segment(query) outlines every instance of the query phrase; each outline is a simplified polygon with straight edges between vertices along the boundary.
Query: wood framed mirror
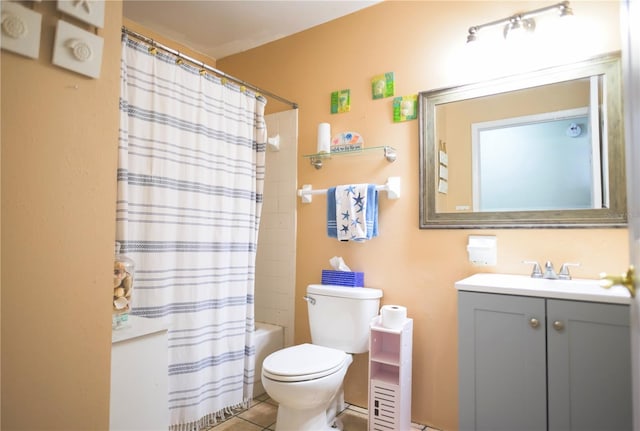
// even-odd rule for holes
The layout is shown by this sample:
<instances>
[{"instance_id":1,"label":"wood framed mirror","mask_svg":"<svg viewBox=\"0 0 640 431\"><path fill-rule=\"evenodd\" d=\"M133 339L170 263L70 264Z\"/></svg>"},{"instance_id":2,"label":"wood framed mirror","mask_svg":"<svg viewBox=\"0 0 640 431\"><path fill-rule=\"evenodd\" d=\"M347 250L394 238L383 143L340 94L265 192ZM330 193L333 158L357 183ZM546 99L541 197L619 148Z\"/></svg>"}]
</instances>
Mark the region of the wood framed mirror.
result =
<instances>
[{"instance_id":1,"label":"wood framed mirror","mask_svg":"<svg viewBox=\"0 0 640 431\"><path fill-rule=\"evenodd\" d=\"M543 227L626 227L627 218L620 57L615 53L580 62L474 84L422 92L419 96L420 192L420 228L520 228Z\"/></svg>"}]
</instances>

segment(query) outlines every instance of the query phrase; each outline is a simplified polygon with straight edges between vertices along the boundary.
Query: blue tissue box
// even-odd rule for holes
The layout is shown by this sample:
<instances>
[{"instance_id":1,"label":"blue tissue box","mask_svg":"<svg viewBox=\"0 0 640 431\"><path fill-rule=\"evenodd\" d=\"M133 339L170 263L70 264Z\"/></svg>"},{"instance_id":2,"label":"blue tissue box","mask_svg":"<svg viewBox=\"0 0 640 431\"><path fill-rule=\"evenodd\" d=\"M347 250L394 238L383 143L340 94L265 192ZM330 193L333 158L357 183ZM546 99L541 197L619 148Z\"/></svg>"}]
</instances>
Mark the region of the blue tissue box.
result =
<instances>
[{"instance_id":1,"label":"blue tissue box","mask_svg":"<svg viewBox=\"0 0 640 431\"><path fill-rule=\"evenodd\" d=\"M364 287L364 272L335 271L337 270L322 270L322 279L321 283L324 285L335 285L351 287Z\"/></svg>"}]
</instances>

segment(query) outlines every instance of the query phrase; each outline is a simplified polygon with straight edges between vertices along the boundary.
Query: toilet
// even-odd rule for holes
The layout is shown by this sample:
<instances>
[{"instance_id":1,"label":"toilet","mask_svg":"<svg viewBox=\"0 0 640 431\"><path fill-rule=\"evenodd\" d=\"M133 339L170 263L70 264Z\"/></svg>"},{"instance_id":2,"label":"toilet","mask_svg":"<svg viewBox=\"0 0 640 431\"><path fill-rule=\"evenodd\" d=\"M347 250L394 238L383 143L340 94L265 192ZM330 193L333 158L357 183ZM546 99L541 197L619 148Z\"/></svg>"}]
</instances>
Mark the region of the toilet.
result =
<instances>
[{"instance_id":1,"label":"toilet","mask_svg":"<svg viewBox=\"0 0 640 431\"><path fill-rule=\"evenodd\" d=\"M277 415L276 431L333 431L337 413L344 408L343 381L348 368L352 362L352 354L364 353L368 351L369 323L378 313L382 290L370 288L358 288L328 285L308 285L305 298L307 302L311 335L311 342L290 347L274 352L265 358L262 368L261 380L267 394L279 404Z\"/></svg>"}]
</instances>

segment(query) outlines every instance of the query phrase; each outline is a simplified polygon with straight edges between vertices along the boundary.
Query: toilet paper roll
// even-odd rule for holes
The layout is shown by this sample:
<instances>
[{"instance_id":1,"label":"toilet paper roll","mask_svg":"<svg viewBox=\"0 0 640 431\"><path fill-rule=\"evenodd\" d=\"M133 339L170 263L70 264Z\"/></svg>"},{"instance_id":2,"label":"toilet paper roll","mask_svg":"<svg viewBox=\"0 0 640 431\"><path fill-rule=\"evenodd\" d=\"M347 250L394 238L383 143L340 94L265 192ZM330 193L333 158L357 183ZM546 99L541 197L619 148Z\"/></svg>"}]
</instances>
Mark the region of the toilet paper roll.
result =
<instances>
[{"instance_id":1,"label":"toilet paper roll","mask_svg":"<svg viewBox=\"0 0 640 431\"><path fill-rule=\"evenodd\" d=\"M318 125L317 146L317 153L329 153L330 151L331 134L330 129L330 123L321 123Z\"/></svg>"},{"instance_id":2,"label":"toilet paper roll","mask_svg":"<svg viewBox=\"0 0 640 431\"><path fill-rule=\"evenodd\" d=\"M407 311L406 307L401 306L397 305L386 305L381 308L381 323L382 327L390 329L401 329L407 317Z\"/></svg>"}]
</instances>

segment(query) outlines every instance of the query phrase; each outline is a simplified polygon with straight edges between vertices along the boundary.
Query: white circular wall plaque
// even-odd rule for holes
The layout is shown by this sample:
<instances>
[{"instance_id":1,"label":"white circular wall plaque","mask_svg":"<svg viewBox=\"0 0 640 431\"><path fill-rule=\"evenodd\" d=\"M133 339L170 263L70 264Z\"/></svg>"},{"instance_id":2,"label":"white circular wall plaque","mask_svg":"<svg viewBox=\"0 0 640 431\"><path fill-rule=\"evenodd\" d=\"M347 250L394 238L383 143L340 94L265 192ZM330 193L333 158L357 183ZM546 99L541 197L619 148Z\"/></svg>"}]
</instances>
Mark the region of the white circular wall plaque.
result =
<instances>
[{"instance_id":1,"label":"white circular wall plaque","mask_svg":"<svg viewBox=\"0 0 640 431\"><path fill-rule=\"evenodd\" d=\"M2 13L2 32L8 36L14 39L18 39L22 38L26 36L28 32L28 27L23 19L16 15L7 13Z\"/></svg>"},{"instance_id":2,"label":"white circular wall plaque","mask_svg":"<svg viewBox=\"0 0 640 431\"><path fill-rule=\"evenodd\" d=\"M70 39L66 45L70 48L75 59L82 62L88 61L92 56L92 50L90 45L83 41L78 39Z\"/></svg>"}]
</instances>

